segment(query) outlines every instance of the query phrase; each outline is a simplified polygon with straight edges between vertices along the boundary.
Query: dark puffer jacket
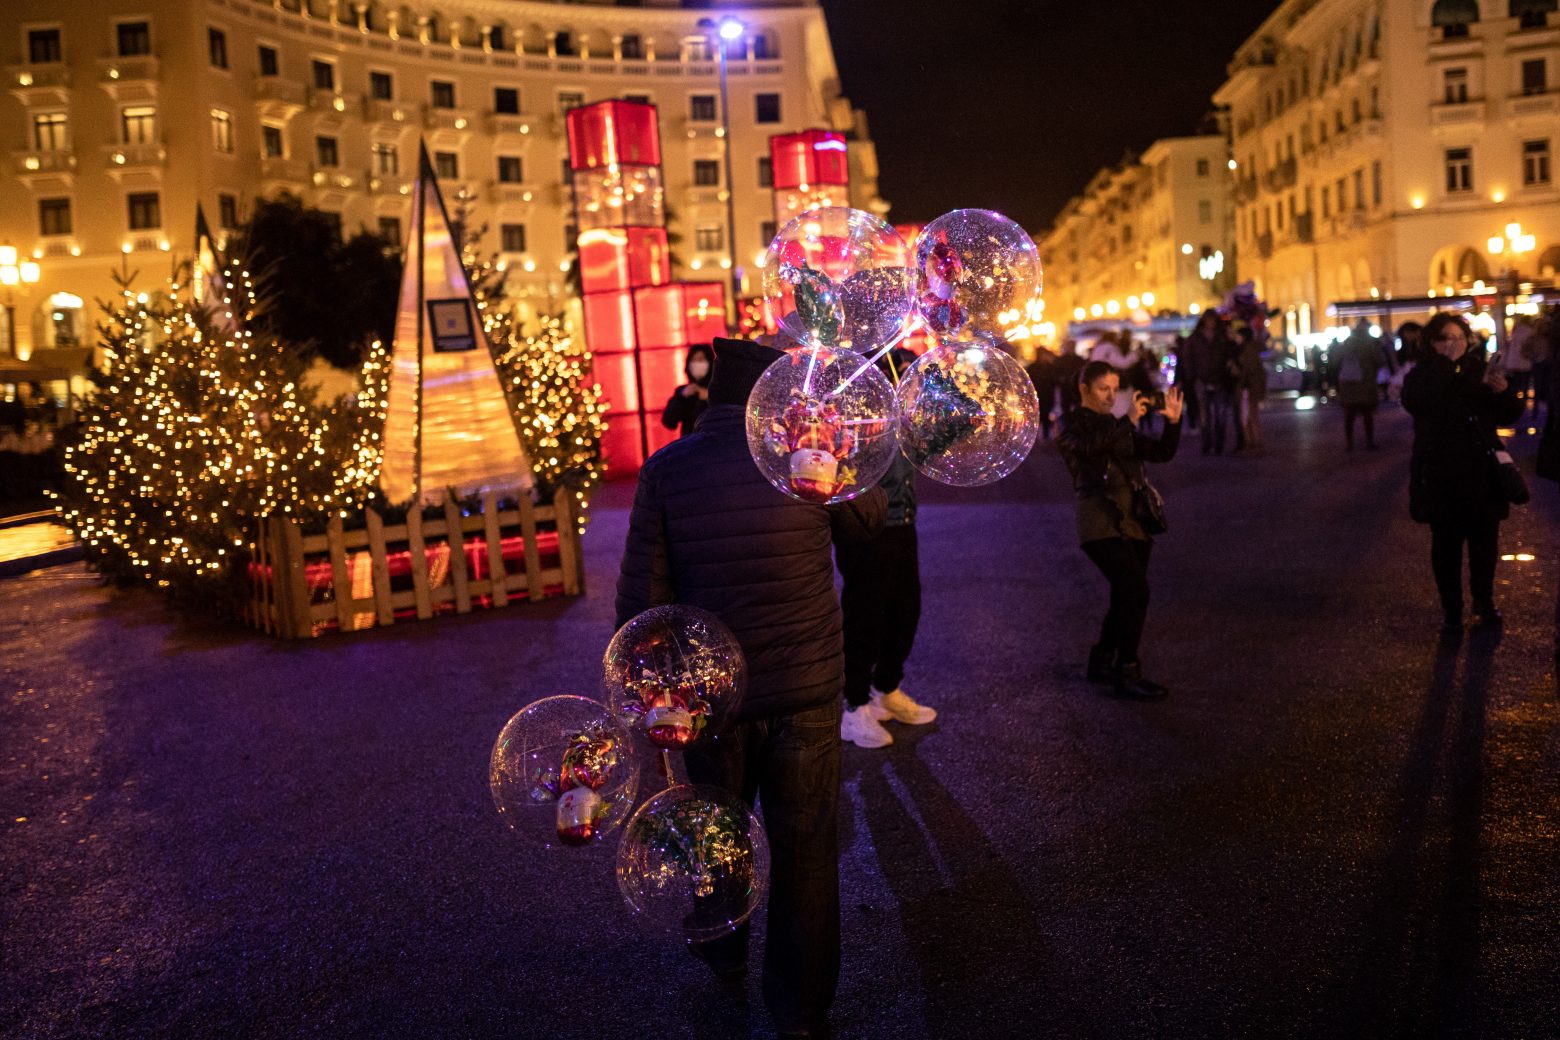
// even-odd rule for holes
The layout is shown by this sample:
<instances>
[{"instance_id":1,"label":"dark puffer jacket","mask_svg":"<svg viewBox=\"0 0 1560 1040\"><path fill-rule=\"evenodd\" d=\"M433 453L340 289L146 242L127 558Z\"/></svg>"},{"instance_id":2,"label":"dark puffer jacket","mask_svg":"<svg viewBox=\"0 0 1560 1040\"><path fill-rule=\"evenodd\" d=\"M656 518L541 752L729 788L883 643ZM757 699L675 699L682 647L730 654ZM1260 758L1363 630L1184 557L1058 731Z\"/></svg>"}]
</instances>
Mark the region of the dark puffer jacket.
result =
<instances>
[{"instance_id":1,"label":"dark puffer jacket","mask_svg":"<svg viewBox=\"0 0 1560 1040\"><path fill-rule=\"evenodd\" d=\"M616 608L618 626L646 608L674 602L699 607L715 614L734 632L748 660L748 691L738 720L792 713L823 704L841 695L843 684L842 620L834 583L832 539L866 540L883 528L887 499L878 487L843 505L827 507L795 501L773 488L758 471L747 446L743 405L718 404L705 411L695 433L659 450L641 469L618 585Z\"/></svg>"},{"instance_id":2,"label":"dark puffer jacket","mask_svg":"<svg viewBox=\"0 0 1560 1040\"><path fill-rule=\"evenodd\" d=\"M1455 362L1430 349L1403 380L1402 405L1414 417L1414 439L1411 460L1410 511L1416 521L1434 523L1473 523L1507 519L1510 510L1495 481L1487 444L1498 426L1518 420L1524 408L1513 386L1498 394L1483 382L1487 366L1483 355L1471 349Z\"/></svg>"}]
</instances>

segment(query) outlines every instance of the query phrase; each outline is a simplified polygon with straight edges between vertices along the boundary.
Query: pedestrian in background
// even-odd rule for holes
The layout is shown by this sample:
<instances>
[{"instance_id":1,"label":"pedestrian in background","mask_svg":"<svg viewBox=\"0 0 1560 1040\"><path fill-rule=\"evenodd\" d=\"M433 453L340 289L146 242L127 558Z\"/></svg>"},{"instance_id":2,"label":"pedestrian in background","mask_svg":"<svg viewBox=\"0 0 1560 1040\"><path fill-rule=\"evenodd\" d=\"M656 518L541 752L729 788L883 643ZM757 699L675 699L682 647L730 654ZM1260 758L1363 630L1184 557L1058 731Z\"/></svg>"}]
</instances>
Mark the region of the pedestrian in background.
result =
<instances>
[{"instance_id":1,"label":"pedestrian in background","mask_svg":"<svg viewBox=\"0 0 1560 1040\"><path fill-rule=\"evenodd\" d=\"M1385 362L1380 344L1372 334L1369 319L1361 318L1350 336L1333 349L1329 360L1332 380L1337 388L1338 399L1344 409L1346 451L1354 451L1356 419L1363 419L1366 450L1377 449L1374 434L1374 415L1380 400L1378 377Z\"/></svg>"},{"instance_id":2,"label":"pedestrian in background","mask_svg":"<svg viewBox=\"0 0 1560 1040\"><path fill-rule=\"evenodd\" d=\"M1063 341L1055 367L1055 379L1058 395L1059 413L1064 414L1078 406L1080 400L1078 378L1085 360L1078 355L1076 341L1068 339Z\"/></svg>"},{"instance_id":3,"label":"pedestrian in background","mask_svg":"<svg viewBox=\"0 0 1560 1040\"><path fill-rule=\"evenodd\" d=\"M835 548L836 562L843 580L841 595L845 664L845 708L841 721L841 739L869 749L890 745L894 739L883 723L890 720L912 725L924 725L936 720L937 710L918 703L901 688L905 664L913 647L922 605L916 526L917 499L914 467L902 452L896 452L888 473L879 482L888 502L885 526L876 537L860 542L840 541ZM916 355L898 347L877 362L894 384Z\"/></svg>"},{"instance_id":4,"label":"pedestrian in background","mask_svg":"<svg viewBox=\"0 0 1560 1040\"><path fill-rule=\"evenodd\" d=\"M1227 363L1230 345L1225 321L1216 311L1209 310L1202 313L1187 342L1187 347L1193 358L1196 374L1196 391L1201 419L1201 440L1202 454L1223 455L1231 418L1230 380Z\"/></svg>"},{"instance_id":5,"label":"pedestrian in background","mask_svg":"<svg viewBox=\"0 0 1560 1040\"><path fill-rule=\"evenodd\" d=\"M784 353L743 340L718 339L707 410L694 433L658 450L640 471L617 589L616 618L619 626L649 607L676 602L715 613L737 638L746 658L749 684L736 721L719 739L683 752L690 780L720 786L751 804L760 799L772 859L761 992L781 1036L825 1036L827 1013L837 989L840 959L838 840L840 697L844 679L840 608L835 593L831 542L871 537L881 529L887 504L880 488L834 507L805 503L778 493L760 473L748 448L745 421L746 401L764 370ZM730 935L688 947L722 979L735 980L745 974L749 929L747 922Z\"/></svg>"},{"instance_id":6,"label":"pedestrian in background","mask_svg":"<svg viewBox=\"0 0 1560 1040\"><path fill-rule=\"evenodd\" d=\"M708 407L710 381L714 355L710 347L704 344L694 344L689 347L684 367L689 381L677 389L668 401L661 419L664 428L679 430L679 437L685 437L693 432L699 419Z\"/></svg>"},{"instance_id":7,"label":"pedestrian in background","mask_svg":"<svg viewBox=\"0 0 1560 1040\"><path fill-rule=\"evenodd\" d=\"M1252 451L1260 451L1263 444L1260 422L1260 414L1267 392L1267 372L1262 358L1263 350L1262 345L1248 329L1242 329L1239 364L1240 368L1240 393L1243 399L1242 425L1244 430L1246 447Z\"/></svg>"},{"instance_id":8,"label":"pedestrian in background","mask_svg":"<svg viewBox=\"0 0 1560 1040\"><path fill-rule=\"evenodd\" d=\"M1039 412L1042 429L1042 438L1046 441L1050 441L1053 418L1053 408L1057 391L1058 355L1042 345L1037 349L1035 358L1026 368L1036 391L1039 402Z\"/></svg>"},{"instance_id":9,"label":"pedestrian in background","mask_svg":"<svg viewBox=\"0 0 1560 1040\"><path fill-rule=\"evenodd\" d=\"M1488 367L1469 325L1459 314L1438 312L1425 327L1421 357L1403 383L1403 405L1415 421L1410 474L1410 512L1414 520L1431 526L1431 564L1443 612L1443 636L1460 635L1463 622L1462 569L1463 545L1467 545L1470 593L1478 625L1498 626L1503 618L1493 599L1500 522L1509 516L1509 504L1499 484L1489 451L1498 426L1514 421L1521 413L1521 404L1501 373Z\"/></svg>"},{"instance_id":10,"label":"pedestrian in background","mask_svg":"<svg viewBox=\"0 0 1560 1040\"><path fill-rule=\"evenodd\" d=\"M1199 428L1200 418L1196 390L1197 376L1195 352L1188 347L1187 336L1176 335L1171 351L1174 358L1174 370L1172 384L1182 389L1185 401L1184 421L1187 427L1194 429Z\"/></svg>"},{"instance_id":11,"label":"pedestrian in background","mask_svg":"<svg viewBox=\"0 0 1560 1040\"><path fill-rule=\"evenodd\" d=\"M1164 698L1169 690L1143 677L1139 652L1150 596L1147 574L1152 545L1151 527L1156 526L1144 469L1144 462L1169 462L1179 442L1183 396L1174 386L1165 392L1164 429L1158 440L1141 431L1151 405L1148 396L1134 392L1126 416L1114 416L1120 385L1120 375L1107 363L1090 360L1080 375L1080 405L1063 416L1057 441L1074 483L1077 530L1082 549L1110 583L1110 599L1098 642L1090 649L1086 674L1089 681L1111 685L1118 696L1148 700Z\"/></svg>"}]
</instances>

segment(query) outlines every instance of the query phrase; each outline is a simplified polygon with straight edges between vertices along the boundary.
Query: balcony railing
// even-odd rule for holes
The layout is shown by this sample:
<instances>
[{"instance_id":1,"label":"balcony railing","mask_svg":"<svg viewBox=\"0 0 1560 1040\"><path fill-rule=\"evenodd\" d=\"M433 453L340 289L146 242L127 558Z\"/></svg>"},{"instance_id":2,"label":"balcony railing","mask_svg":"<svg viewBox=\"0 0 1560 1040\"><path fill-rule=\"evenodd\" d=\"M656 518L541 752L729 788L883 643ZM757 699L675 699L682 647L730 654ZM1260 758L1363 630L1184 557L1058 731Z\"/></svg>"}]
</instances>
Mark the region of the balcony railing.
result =
<instances>
[{"instance_id":1,"label":"balcony railing","mask_svg":"<svg viewBox=\"0 0 1560 1040\"><path fill-rule=\"evenodd\" d=\"M363 182L366 186L370 194L384 196L405 195L410 193L412 183L411 179L398 173L375 173L367 170L363 175Z\"/></svg>"},{"instance_id":2,"label":"balcony railing","mask_svg":"<svg viewBox=\"0 0 1560 1040\"><path fill-rule=\"evenodd\" d=\"M262 180L271 181L305 182L309 179L306 165L302 160L279 157L268 157L261 160L260 169Z\"/></svg>"},{"instance_id":3,"label":"balcony railing","mask_svg":"<svg viewBox=\"0 0 1560 1040\"><path fill-rule=\"evenodd\" d=\"M493 181L488 186L488 195L489 201L495 204L509 203L520 204L532 202L536 196L536 187L527 183L504 182Z\"/></svg>"},{"instance_id":4,"label":"balcony railing","mask_svg":"<svg viewBox=\"0 0 1560 1040\"><path fill-rule=\"evenodd\" d=\"M360 111L360 95L350 94L316 88L307 91L308 107L313 111L325 113L333 112L344 114L349 111Z\"/></svg>"},{"instance_id":5,"label":"balcony railing","mask_svg":"<svg viewBox=\"0 0 1560 1040\"><path fill-rule=\"evenodd\" d=\"M1482 122L1486 119L1487 101L1480 99L1462 102L1440 103L1431 105L1430 121L1432 127L1463 126Z\"/></svg>"},{"instance_id":6,"label":"balcony railing","mask_svg":"<svg viewBox=\"0 0 1560 1040\"><path fill-rule=\"evenodd\" d=\"M74 153L68 149L47 151L25 150L13 152L15 168L19 175L50 174L70 173L76 169L77 161Z\"/></svg>"},{"instance_id":7,"label":"balcony railing","mask_svg":"<svg viewBox=\"0 0 1560 1040\"><path fill-rule=\"evenodd\" d=\"M367 98L364 103L364 117L368 122L389 123L405 123L416 119L417 113L415 108L392 100L373 98Z\"/></svg>"},{"instance_id":8,"label":"balcony railing","mask_svg":"<svg viewBox=\"0 0 1560 1040\"><path fill-rule=\"evenodd\" d=\"M307 104L306 92L302 85L295 82L277 77L260 77L255 82L255 98L264 110L268 108L285 112L298 112Z\"/></svg>"},{"instance_id":9,"label":"balcony railing","mask_svg":"<svg viewBox=\"0 0 1560 1040\"><path fill-rule=\"evenodd\" d=\"M166 149L162 143L143 143L139 144L120 144L105 146L104 151L107 166L112 169L154 168L163 166L166 161Z\"/></svg>"},{"instance_id":10,"label":"balcony railing","mask_svg":"<svg viewBox=\"0 0 1560 1040\"><path fill-rule=\"evenodd\" d=\"M1511 95L1507 102L1507 106L1512 116L1518 118L1551 115L1560 111L1560 91L1549 91L1544 93Z\"/></svg>"},{"instance_id":11,"label":"balcony railing","mask_svg":"<svg viewBox=\"0 0 1560 1040\"><path fill-rule=\"evenodd\" d=\"M529 134L537 121L537 116L520 113L494 113L486 114L487 131L492 134L509 134L520 135Z\"/></svg>"},{"instance_id":12,"label":"balcony railing","mask_svg":"<svg viewBox=\"0 0 1560 1040\"><path fill-rule=\"evenodd\" d=\"M132 57L117 57L98 59L100 81L105 83L120 82L151 81L159 79L159 61L154 55L141 55Z\"/></svg>"},{"instance_id":13,"label":"balcony railing","mask_svg":"<svg viewBox=\"0 0 1560 1040\"><path fill-rule=\"evenodd\" d=\"M424 125L429 130L452 130L459 131L473 128L476 116L471 110L428 106L424 113Z\"/></svg>"},{"instance_id":14,"label":"balcony railing","mask_svg":"<svg viewBox=\"0 0 1560 1040\"><path fill-rule=\"evenodd\" d=\"M8 69L8 78L11 83L20 88L67 88L71 82L71 74L70 67L63 63L57 63L11 65Z\"/></svg>"}]
</instances>

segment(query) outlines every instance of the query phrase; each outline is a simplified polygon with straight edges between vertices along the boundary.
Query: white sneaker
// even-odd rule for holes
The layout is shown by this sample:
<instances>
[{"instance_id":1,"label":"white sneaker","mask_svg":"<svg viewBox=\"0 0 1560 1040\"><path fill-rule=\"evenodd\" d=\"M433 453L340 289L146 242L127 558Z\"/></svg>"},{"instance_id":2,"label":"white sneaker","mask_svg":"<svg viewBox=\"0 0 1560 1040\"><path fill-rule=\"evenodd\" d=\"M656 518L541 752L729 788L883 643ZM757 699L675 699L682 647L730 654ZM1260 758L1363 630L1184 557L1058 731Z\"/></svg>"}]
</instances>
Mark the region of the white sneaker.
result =
<instances>
[{"instance_id":1,"label":"white sneaker","mask_svg":"<svg viewBox=\"0 0 1560 1040\"><path fill-rule=\"evenodd\" d=\"M867 707L842 712L841 733L842 740L850 742L861 748L872 749L883 747L893 743L893 737Z\"/></svg>"},{"instance_id":2,"label":"white sneaker","mask_svg":"<svg viewBox=\"0 0 1560 1040\"><path fill-rule=\"evenodd\" d=\"M923 725L932 722L937 716L936 709L919 704L901 689L897 688L886 695L874 691L871 696L871 704L892 719L904 723L914 725Z\"/></svg>"}]
</instances>

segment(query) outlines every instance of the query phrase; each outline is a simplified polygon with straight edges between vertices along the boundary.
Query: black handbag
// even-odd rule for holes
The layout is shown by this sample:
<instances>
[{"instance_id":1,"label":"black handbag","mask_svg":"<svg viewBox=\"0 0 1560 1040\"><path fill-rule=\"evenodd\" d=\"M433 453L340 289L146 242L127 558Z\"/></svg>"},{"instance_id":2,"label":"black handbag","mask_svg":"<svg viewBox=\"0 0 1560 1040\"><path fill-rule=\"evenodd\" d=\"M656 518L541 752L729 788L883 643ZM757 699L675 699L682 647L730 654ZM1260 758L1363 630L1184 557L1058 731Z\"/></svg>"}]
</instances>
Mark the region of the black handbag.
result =
<instances>
[{"instance_id":1,"label":"black handbag","mask_svg":"<svg viewBox=\"0 0 1560 1040\"><path fill-rule=\"evenodd\" d=\"M1165 534L1169 529L1163 497L1145 478L1134 482L1132 489L1132 517L1147 535L1154 536Z\"/></svg>"},{"instance_id":2,"label":"black handbag","mask_svg":"<svg viewBox=\"0 0 1560 1040\"><path fill-rule=\"evenodd\" d=\"M1531 497L1524 478L1498 434L1485 432L1471 412L1468 416L1476 440L1482 443L1490 461L1494 485L1502 500L1512 505L1523 505L1529 502Z\"/></svg>"}]
</instances>

